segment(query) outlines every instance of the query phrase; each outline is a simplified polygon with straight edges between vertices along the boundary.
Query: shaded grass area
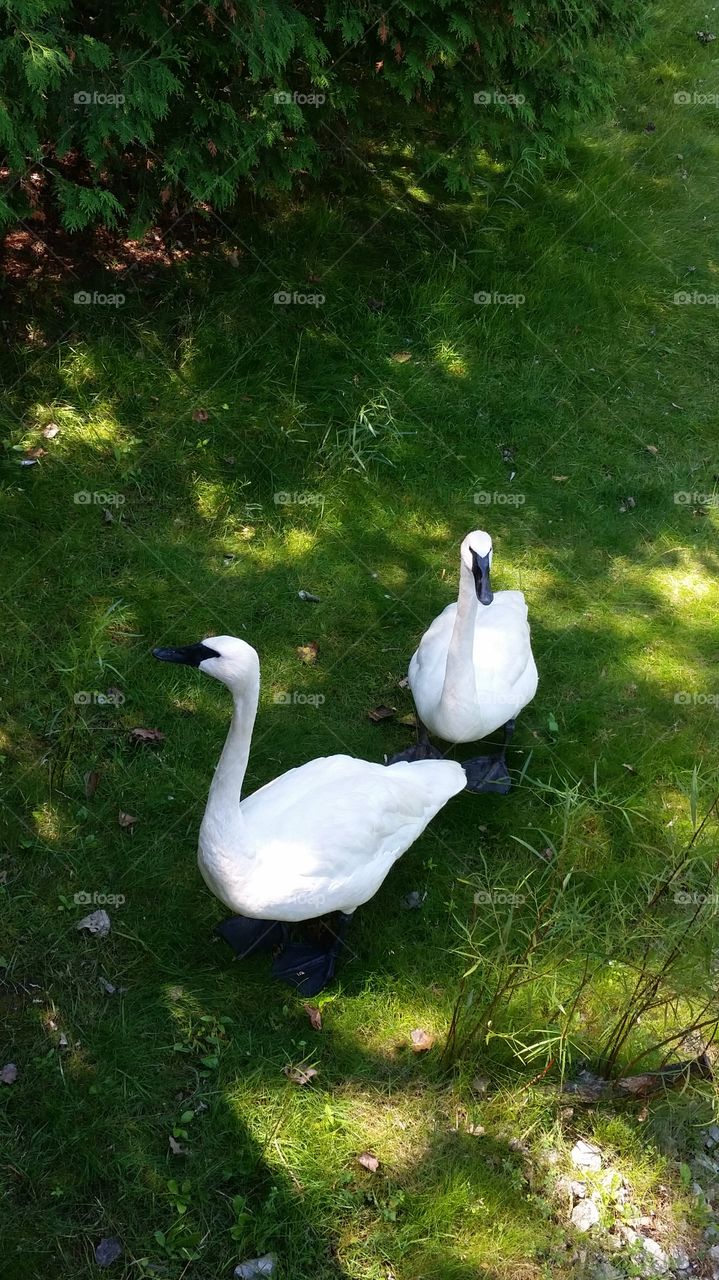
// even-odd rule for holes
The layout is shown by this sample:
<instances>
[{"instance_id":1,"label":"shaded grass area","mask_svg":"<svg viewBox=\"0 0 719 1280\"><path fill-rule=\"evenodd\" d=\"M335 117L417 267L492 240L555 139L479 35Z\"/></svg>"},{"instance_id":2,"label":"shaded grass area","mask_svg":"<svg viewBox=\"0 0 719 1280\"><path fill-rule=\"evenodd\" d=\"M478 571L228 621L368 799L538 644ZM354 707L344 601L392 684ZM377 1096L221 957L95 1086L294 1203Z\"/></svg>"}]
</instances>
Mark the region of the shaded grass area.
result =
<instances>
[{"instance_id":1,"label":"shaded grass area","mask_svg":"<svg viewBox=\"0 0 719 1280\"><path fill-rule=\"evenodd\" d=\"M5 550L2 765L3 1052L21 1076L1 1097L6 1275L90 1276L99 1236L119 1235L126 1249L116 1275L224 1276L239 1259L275 1249L282 1280L404 1280L560 1274L574 1263L546 1190L545 1151L594 1131L626 1173L641 1204L653 1204L688 1133L711 1112L708 1099L655 1104L647 1125L635 1111L566 1116L501 1041L446 1078L408 1047L411 1028L424 1027L442 1041L463 969L462 932L478 882L533 872L537 859L519 840L562 849L560 869L573 867L589 936L610 933L620 893L639 894L691 832L689 784L696 765L700 811L707 808L716 779L716 702L692 699L716 695L717 522L715 398L716 306L673 303L675 292L715 293L717 117L711 106L674 104L676 90L709 91L715 59L693 36L704 16L694 4L686 16L660 15L653 41L637 53L615 121L576 140L571 172L549 177L538 190L452 205L401 155L385 153L365 190L225 229L213 255L194 254L168 269L73 272L59 285L30 280L21 307L7 312L0 503ZM203 889L193 861L197 830L229 711L223 690L189 672L155 668L148 649L228 632L248 638L262 655L263 685L247 790L314 755L342 751L374 758L407 744L406 728L369 723L365 711L380 701L409 712L410 696L397 685L422 629L455 593L458 541L476 525L493 533L497 587L523 588L529 601L541 685L515 736L516 791L508 799L462 796L441 815L360 916L337 984L322 997L322 1033L258 959L239 968L210 934L221 910ZM614 805L586 804L562 845L563 805L533 782L576 778L590 795L594 771ZM105 942L78 935L76 892L124 895ZM281 1070L303 1060L318 1066L317 1084L300 1091ZM535 1028L553 1012L548 994L511 1014ZM706 892L715 832L694 865L690 887ZM605 1010L588 1006L581 1052L591 1052ZM79 291L126 295L121 307L73 304ZM167 737L159 748L131 744L130 729L159 728ZM321 305L272 302L281 290L325 296ZM400 898L412 889L428 894L420 912L403 911ZM474 293L523 296L521 304L474 303ZM318 642L318 664L300 665L296 646ZM20 469L19 460L37 444L48 450L36 467ZM355 1163L365 1149L381 1158L374 1176ZM486 1098L469 1087L478 1070L493 1080ZM622 979L607 975L605 998L621 1000ZM109 686L122 690L121 705L97 704ZM134 831L118 827L118 810L137 816ZM189 1155L169 1155L176 1129ZM128 992L106 996L100 976ZM631 831L620 810L639 813ZM509 1145L519 1134L532 1156Z\"/></svg>"}]
</instances>

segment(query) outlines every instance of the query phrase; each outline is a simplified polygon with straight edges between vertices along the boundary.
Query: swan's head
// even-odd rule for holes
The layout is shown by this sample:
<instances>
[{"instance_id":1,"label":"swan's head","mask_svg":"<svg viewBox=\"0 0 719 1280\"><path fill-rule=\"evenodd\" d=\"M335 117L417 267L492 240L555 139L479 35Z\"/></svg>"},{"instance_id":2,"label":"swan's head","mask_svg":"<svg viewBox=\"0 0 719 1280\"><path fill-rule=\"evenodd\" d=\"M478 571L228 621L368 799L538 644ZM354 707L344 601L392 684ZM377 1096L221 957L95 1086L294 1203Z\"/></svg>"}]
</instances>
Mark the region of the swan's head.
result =
<instances>
[{"instance_id":1,"label":"swan's head","mask_svg":"<svg viewBox=\"0 0 719 1280\"><path fill-rule=\"evenodd\" d=\"M467 535L461 545L461 562L473 575L477 598L481 604L487 605L494 600L490 582L490 573L493 551L492 539L489 534L481 530L475 530Z\"/></svg>"},{"instance_id":2,"label":"swan's head","mask_svg":"<svg viewBox=\"0 0 719 1280\"><path fill-rule=\"evenodd\" d=\"M239 688L251 678L256 678L259 668L259 657L253 647L239 638L228 636L214 636L184 648L154 648L153 655L159 660L193 666L221 681L231 688Z\"/></svg>"}]
</instances>

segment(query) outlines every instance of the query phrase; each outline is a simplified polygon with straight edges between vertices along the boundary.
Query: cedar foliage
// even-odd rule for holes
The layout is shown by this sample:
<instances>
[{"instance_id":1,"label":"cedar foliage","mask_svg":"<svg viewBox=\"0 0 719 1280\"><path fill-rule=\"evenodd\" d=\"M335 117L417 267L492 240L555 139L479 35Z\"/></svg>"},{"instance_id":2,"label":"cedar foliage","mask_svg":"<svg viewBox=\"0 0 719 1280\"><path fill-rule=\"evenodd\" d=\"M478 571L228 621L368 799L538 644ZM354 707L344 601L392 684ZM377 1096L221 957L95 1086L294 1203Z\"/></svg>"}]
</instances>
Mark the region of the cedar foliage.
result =
<instances>
[{"instance_id":1,"label":"cedar foliage","mask_svg":"<svg viewBox=\"0 0 719 1280\"><path fill-rule=\"evenodd\" d=\"M480 152L530 168L560 157L567 130L606 99L608 59L633 38L647 5L641 0L414 0L388 6L359 0L104 0L98 5L71 0L0 0L0 226L27 215L41 199L53 202L66 229L129 223L135 234L153 222L161 209L230 208L243 186L266 196L289 190L298 179L319 176L324 168L382 143L411 148L422 169L441 179L450 192L467 190Z\"/></svg>"}]
</instances>

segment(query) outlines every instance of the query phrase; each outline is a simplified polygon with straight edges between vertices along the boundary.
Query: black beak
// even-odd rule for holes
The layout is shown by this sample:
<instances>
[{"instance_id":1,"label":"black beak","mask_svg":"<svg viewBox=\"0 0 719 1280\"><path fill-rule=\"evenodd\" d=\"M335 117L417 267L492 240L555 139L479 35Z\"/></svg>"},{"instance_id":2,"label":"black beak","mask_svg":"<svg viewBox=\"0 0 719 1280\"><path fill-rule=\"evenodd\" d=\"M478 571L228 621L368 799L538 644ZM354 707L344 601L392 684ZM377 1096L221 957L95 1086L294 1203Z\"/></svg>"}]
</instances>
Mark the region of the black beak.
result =
<instances>
[{"instance_id":1,"label":"black beak","mask_svg":"<svg viewBox=\"0 0 719 1280\"><path fill-rule=\"evenodd\" d=\"M493 593L491 589L490 580L489 555L481 556L472 550L472 570L477 598L481 604L488 605L492 603Z\"/></svg>"},{"instance_id":2,"label":"black beak","mask_svg":"<svg viewBox=\"0 0 719 1280\"><path fill-rule=\"evenodd\" d=\"M200 642L183 648L156 648L152 651L155 658L167 662L178 663L198 667L203 660L220 656L218 652L201 642Z\"/></svg>"}]
</instances>

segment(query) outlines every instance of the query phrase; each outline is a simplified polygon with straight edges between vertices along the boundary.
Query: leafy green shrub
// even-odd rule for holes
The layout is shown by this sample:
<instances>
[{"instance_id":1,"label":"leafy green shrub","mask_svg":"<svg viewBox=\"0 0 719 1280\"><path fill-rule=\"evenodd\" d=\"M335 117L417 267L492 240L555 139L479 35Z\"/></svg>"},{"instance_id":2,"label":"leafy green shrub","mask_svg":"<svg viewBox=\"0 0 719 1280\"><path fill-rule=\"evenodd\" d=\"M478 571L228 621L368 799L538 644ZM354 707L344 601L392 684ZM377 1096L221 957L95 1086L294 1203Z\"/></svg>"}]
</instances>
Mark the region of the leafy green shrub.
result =
<instances>
[{"instance_id":1,"label":"leafy green shrub","mask_svg":"<svg viewBox=\"0 0 719 1280\"><path fill-rule=\"evenodd\" d=\"M299 175L315 175L340 156L347 158L368 143L412 146L424 170L431 167L453 192L466 188L480 149L532 165L561 153L561 137L575 120L595 108L607 93L607 57L631 38L647 5L635 0L544 0L531 6L521 0L419 0L387 6L354 0L301 3L297 0L145 0L137 6L114 0L92 7L73 0L0 0L0 146L4 155L4 180L0 186L0 219L9 224L49 197L58 203L62 224L71 230L130 217L136 229L147 226L164 206L172 213L194 206L228 209L244 185L265 195L290 188Z\"/></svg>"}]
</instances>

